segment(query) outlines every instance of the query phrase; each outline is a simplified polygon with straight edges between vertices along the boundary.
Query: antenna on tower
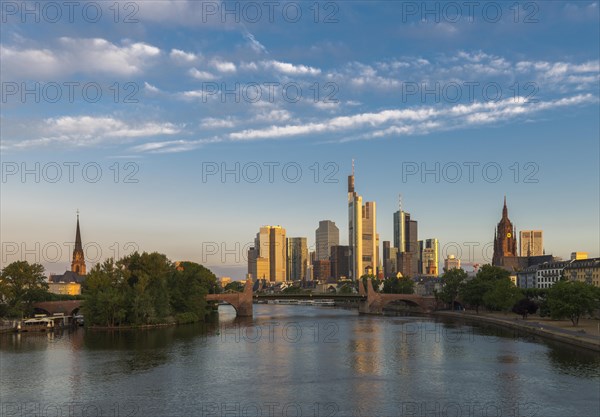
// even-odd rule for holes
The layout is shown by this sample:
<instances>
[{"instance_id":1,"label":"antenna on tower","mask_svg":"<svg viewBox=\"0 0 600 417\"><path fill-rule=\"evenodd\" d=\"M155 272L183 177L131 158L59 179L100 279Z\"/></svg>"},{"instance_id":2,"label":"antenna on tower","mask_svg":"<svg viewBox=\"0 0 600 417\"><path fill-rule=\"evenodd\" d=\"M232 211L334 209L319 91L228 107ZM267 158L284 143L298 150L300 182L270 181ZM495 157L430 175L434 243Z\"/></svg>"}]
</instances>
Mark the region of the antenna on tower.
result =
<instances>
[{"instance_id":1,"label":"antenna on tower","mask_svg":"<svg viewBox=\"0 0 600 417\"><path fill-rule=\"evenodd\" d=\"M354 164L355 160L353 158L352 160L352 174L354 177Z\"/></svg>"},{"instance_id":2,"label":"antenna on tower","mask_svg":"<svg viewBox=\"0 0 600 417\"><path fill-rule=\"evenodd\" d=\"M398 203L399 210L401 213L402 209L402 194L399 194L399 198Z\"/></svg>"}]
</instances>

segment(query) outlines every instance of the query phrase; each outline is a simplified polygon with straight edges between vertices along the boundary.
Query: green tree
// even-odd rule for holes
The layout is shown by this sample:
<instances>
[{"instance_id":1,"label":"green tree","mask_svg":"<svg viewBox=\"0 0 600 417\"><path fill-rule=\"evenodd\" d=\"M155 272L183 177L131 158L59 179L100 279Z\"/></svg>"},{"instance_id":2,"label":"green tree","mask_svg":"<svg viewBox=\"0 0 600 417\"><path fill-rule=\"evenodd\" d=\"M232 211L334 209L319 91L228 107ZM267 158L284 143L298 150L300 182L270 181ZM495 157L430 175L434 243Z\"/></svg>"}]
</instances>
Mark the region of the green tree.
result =
<instances>
[{"instance_id":1,"label":"green tree","mask_svg":"<svg viewBox=\"0 0 600 417\"><path fill-rule=\"evenodd\" d=\"M195 321L203 318L207 313L207 303L205 297L208 292L216 293L218 286L216 277L210 270L199 264L191 262L181 262L171 276L169 280L170 296L170 302L172 311L177 315L188 313L192 314Z\"/></svg>"},{"instance_id":2,"label":"green tree","mask_svg":"<svg viewBox=\"0 0 600 417\"><path fill-rule=\"evenodd\" d=\"M538 305L532 300L528 298L522 298L513 306L512 311L517 314L521 315L524 320L526 319L529 314L535 314L538 309Z\"/></svg>"},{"instance_id":3,"label":"green tree","mask_svg":"<svg viewBox=\"0 0 600 417\"><path fill-rule=\"evenodd\" d=\"M463 302L469 306L475 308L477 314L479 313L479 309L484 303L483 298L485 294L490 288L490 283L480 278L475 278L466 282L459 290L459 294L461 297Z\"/></svg>"},{"instance_id":4,"label":"green tree","mask_svg":"<svg viewBox=\"0 0 600 417\"><path fill-rule=\"evenodd\" d=\"M351 294L353 293L353 289L351 285L347 284L343 284L338 290L337 292L340 294Z\"/></svg>"},{"instance_id":5,"label":"green tree","mask_svg":"<svg viewBox=\"0 0 600 417\"><path fill-rule=\"evenodd\" d=\"M452 269L443 273L442 280L443 286L441 290L438 294L440 300L450 304L453 311L454 310L457 297L462 286L467 279L467 273L462 269Z\"/></svg>"},{"instance_id":6,"label":"green tree","mask_svg":"<svg viewBox=\"0 0 600 417\"><path fill-rule=\"evenodd\" d=\"M506 279L510 279L510 272L500 267L487 264L482 266L476 274L476 278L479 278L485 281L491 282Z\"/></svg>"},{"instance_id":7,"label":"green tree","mask_svg":"<svg viewBox=\"0 0 600 417\"><path fill-rule=\"evenodd\" d=\"M43 266L37 263L30 264L26 261L15 261L4 268L0 275L0 295L6 304L6 312L8 316L19 317L29 314L33 311L32 306L34 302L42 300L47 297L48 291L48 285L45 280L44 271Z\"/></svg>"},{"instance_id":8,"label":"green tree","mask_svg":"<svg viewBox=\"0 0 600 417\"><path fill-rule=\"evenodd\" d=\"M171 312L169 300L168 279L174 272L175 267L165 255L156 252L140 254L136 252L118 261L118 265L125 268L129 271L128 284L133 289L131 303L130 317L129 321L134 324L148 324L164 320Z\"/></svg>"},{"instance_id":9,"label":"green tree","mask_svg":"<svg viewBox=\"0 0 600 417\"><path fill-rule=\"evenodd\" d=\"M583 282L563 281L559 281L552 286L548 291L547 300L547 306L553 319L568 318L572 321L573 326L577 326L581 316L585 314L592 314L595 309L600 308L599 293L598 289L590 285Z\"/></svg>"},{"instance_id":10,"label":"green tree","mask_svg":"<svg viewBox=\"0 0 600 417\"><path fill-rule=\"evenodd\" d=\"M244 285L242 282L238 281L233 281L229 283L224 287L225 292L242 292L244 289Z\"/></svg>"},{"instance_id":11,"label":"green tree","mask_svg":"<svg viewBox=\"0 0 600 417\"><path fill-rule=\"evenodd\" d=\"M124 268L116 266L112 258L101 264L96 264L88 274L84 283L84 301L82 307L82 312L85 317L86 325L116 326L124 322L127 315L129 294L131 290L127 283L128 273Z\"/></svg>"},{"instance_id":12,"label":"green tree","mask_svg":"<svg viewBox=\"0 0 600 417\"><path fill-rule=\"evenodd\" d=\"M359 281L363 284L365 291L368 291L367 282L370 278L371 279L373 287L373 288L376 292L378 291L380 286L381 286L382 281L372 274L366 274L362 276L361 277Z\"/></svg>"},{"instance_id":13,"label":"green tree","mask_svg":"<svg viewBox=\"0 0 600 417\"><path fill-rule=\"evenodd\" d=\"M383 283L384 284L383 289L383 293L404 294L413 294L415 285L413 280L406 277L398 278L390 277L385 279Z\"/></svg>"},{"instance_id":14,"label":"green tree","mask_svg":"<svg viewBox=\"0 0 600 417\"><path fill-rule=\"evenodd\" d=\"M491 282L489 290L486 291L483 297L484 306L491 310L497 310L507 312L513 307L518 300L522 298L522 293L512 282L508 277Z\"/></svg>"}]
</instances>

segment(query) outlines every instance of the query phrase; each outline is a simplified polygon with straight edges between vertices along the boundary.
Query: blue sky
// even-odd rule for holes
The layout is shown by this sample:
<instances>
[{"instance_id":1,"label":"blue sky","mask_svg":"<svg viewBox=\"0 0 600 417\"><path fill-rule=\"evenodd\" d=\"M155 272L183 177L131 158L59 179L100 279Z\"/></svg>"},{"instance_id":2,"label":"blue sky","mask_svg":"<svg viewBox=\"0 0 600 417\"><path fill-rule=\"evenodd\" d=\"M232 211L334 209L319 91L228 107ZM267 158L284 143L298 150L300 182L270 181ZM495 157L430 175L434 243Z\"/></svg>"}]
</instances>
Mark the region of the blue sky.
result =
<instances>
[{"instance_id":1,"label":"blue sky","mask_svg":"<svg viewBox=\"0 0 600 417\"><path fill-rule=\"evenodd\" d=\"M484 2L470 10L467 2L274 2L271 10L264 3L164 1L115 2L84 2L72 11L62 1L28 15L23 2L3 2L0 46L2 87L1 137L2 163L1 215L2 265L23 258L42 262L50 272L60 272L68 265L76 210L81 211L82 233L90 261L127 253L133 248L166 253L171 259L187 259L208 264L217 274L242 279L246 271L245 249L262 224L281 224L291 236L307 236L311 245L319 219L335 220L343 243L347 242L346 177L355 158L357 191L368 201L377 201L380 240L392 240L392 215L401 193L404 207L419 223L419 238L438 237L443 254L460 251L464 261L486 262L505 194L516 229L543 229L546 252L566 258L575 249L599 256L599 55L600 23L598 2Z\"/></svg>"}]
</instances>

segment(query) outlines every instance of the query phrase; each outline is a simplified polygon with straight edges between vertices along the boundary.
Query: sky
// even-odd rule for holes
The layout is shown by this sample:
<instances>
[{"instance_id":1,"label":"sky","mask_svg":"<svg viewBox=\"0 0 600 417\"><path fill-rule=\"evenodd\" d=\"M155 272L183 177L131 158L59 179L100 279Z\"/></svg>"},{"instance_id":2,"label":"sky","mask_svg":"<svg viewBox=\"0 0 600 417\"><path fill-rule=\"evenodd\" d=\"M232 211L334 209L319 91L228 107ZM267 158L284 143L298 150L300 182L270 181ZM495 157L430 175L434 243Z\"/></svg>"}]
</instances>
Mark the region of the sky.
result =
<instances>
[{"instance_id":1,"label":"sky","mask_svg":"<svg viewBox=\"0 0 600 417\"><path fill-rule=\"evenodd\" d=\"M567 259L574 250L600 256L600 178L599 163L600 11L598 1L458 2L311 1L239 2L161 1L114 2L17 2L1 1L0 58L1 98L0 127L2 178L0 186L1 266L23 259L42 263L48 272L63 272L70 263L78 209L88 264L138 251L159 251L173 260L190 260L204 264L218 274L243 279L247 270L246 251L261 225L282 225L290 237L307 237L311 247L319 220L332 219L339 227L341 244L347 243L347 178L354 162L357 192L377 205L377 225L380 241L392 240L393 214L400 204L419 224L419 239L438 238L442 257L454 253L465 262L490 263L493 234L506 195L509 215L518 230L542 229L546 253Z\"/></svg>"}]
</instances>

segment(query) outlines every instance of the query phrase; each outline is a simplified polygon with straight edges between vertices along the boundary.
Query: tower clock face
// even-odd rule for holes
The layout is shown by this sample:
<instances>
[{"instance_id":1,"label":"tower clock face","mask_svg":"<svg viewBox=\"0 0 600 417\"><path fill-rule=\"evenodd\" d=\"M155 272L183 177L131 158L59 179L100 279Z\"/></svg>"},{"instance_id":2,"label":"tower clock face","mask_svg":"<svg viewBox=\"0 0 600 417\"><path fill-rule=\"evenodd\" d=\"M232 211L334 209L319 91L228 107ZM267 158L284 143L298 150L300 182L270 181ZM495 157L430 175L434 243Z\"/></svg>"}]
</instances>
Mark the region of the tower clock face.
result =
<instances>
[{"instance_id":1,"label":"tower clock face","mask_svg":"<svg viewBox=\"0 0 600 417\"><path fill-rule=\"evenodd\" d=\"M507 236L506 234L507 238L511 238L512 234L509 232L508 234L507 232Z\"/></svg>"}]
</instances>

